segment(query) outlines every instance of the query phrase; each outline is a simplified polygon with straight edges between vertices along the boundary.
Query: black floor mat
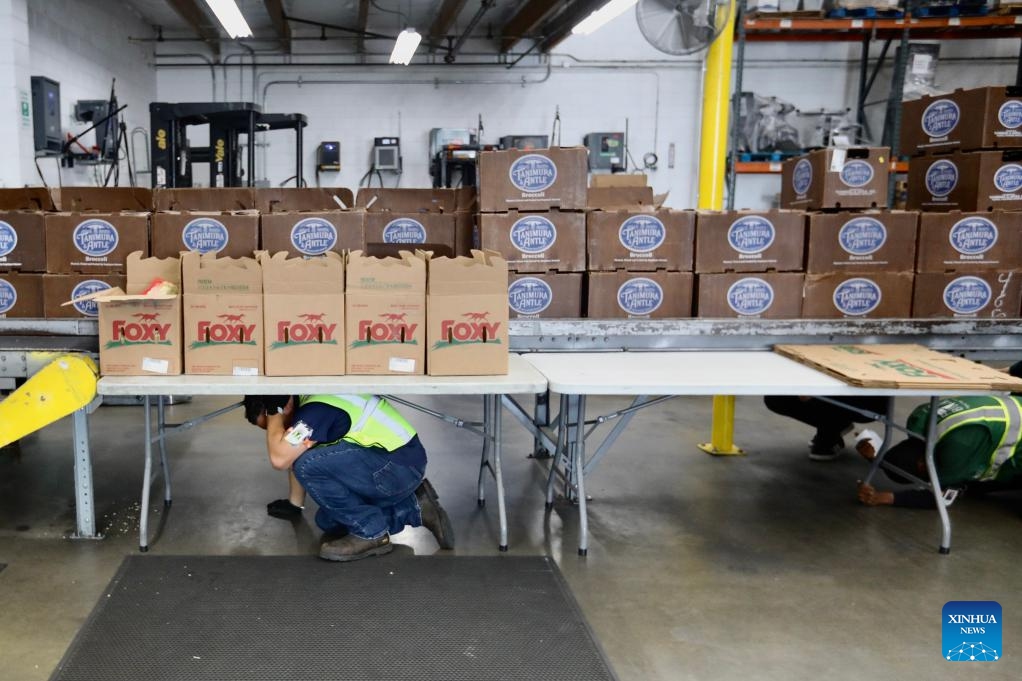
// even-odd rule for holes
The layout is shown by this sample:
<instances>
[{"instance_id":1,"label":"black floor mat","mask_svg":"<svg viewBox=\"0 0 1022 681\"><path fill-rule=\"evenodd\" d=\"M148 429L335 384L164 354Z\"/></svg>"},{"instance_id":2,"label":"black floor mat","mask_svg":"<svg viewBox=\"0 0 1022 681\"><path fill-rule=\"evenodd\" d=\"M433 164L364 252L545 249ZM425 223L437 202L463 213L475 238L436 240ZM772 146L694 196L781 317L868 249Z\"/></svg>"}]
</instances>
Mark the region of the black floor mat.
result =
<instances>
[{"instance_id":1,"label":"black floor mat","mask_svg":"<svg viewBox=\"0 0 1022 681\"><path fill-rule=\"evenodd\" d=\"M597 681L616 678L552 559L541 557L403 556L397 553L342 565L307 557L262 556L198 557L128 556L51 678L60 681L214 680L363 681L544 681L548 680Z\"/></svg>"}]
</instances>

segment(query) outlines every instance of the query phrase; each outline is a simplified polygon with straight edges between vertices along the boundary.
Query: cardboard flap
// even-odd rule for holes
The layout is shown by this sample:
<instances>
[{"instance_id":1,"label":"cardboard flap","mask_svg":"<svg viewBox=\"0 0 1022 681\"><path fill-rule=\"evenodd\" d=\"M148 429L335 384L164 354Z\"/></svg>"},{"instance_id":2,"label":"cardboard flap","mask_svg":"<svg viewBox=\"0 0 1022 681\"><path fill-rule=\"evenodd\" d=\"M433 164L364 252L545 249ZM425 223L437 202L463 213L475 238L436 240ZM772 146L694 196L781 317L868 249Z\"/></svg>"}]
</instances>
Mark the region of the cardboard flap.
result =
<instances>
[{"instance_id":1,"label":"cardboard flap","mask_svg":"<svg viewBox=\"0 0 1022 681\"><path fill-rule=\"evenodd\" d=\"M254 190L246 188L206 188L202 189L190 188L188 189L157 189L153 194L153 206L156 211L218 211L252 210L258 208L255 201Z\"/></svg>"},{"instance_id":2,"label":"cardboard flap","mask_svg":"<svg viewBox=\"0 0 1022 681\"><path fill-rule=\"evenodd\" d=\"M654 206L654 196L652 187L644 186L622 186L620 187L598 187L589 189L587 205L590 210L612 210Z\"/></svg>"},{"instance_id":3,"label":"cardboard flap","mask_svg":"<svg viewBox=\"0 0 1022 681\"><path fill-rule=\"evenodd\" d=\"M61 303L61 307L72 305L76 303L94 300L97 302L102 302L114 299L121 299L130 298L133 296L127 296L121 288L116 287L111 288L78 297Z\"/></svg>"},{"instance_id":4,"label":"cardboard flap","mask_svg":"<svg viewBox=\"0 0 1022 681\"><path fill-rule=\"evenodd\" d=\"M63 187L53 191L56 208L62 211L89 212L119 212L124 211L151 212L153 203L152 190L141 188L122 187L112 188L88 187Z\"/></svg>"},{"instance_id":5,"label":"cardboard flap","mask_svg":"<svg viewBox=\"0 0 1022 681\"><path fill-rule=\"evenodd\" d=\"M272 254L264 251L258 254L258 260L262 268L264 294L342 294L344 289L344 260L338 253L328 251L325 255L310 258L302 257L290 257L286 250Z\"/></svg>"},{"instance_id":6,"label":"cardboard flap","mask_svg":"<svg viewBox=\"0 0 1022 681\"><path fill-rule=\"evenodd\" d=\"M56 205L48 189L41 187L31 187L33 188L0 189L0 210L51 211L56 210Z\"/></svg>"},{"instance_id":7,"label":"cardboard flap","mask_svg":"<svg viewBox=\"0 0 1022 681\"><path fill-rule=\"evenodd\" d=\"M647 175L640 173L615 173L613 174L594 174L591 179L590 188L623 188L627 187L634 188L647 186L648 182Z\"/></svg>"},{"instance_id":8,"label":"cardboard flap","mask_svg":"<svg viewBox=\"0 0 1022 681\"><path fill-rule=\"evenodd\" d=\"M142 251L136 251L129 254L126 259L127 275L127 294L132 295L142 294L156 278L181 286L181 269L180 258L176 257L161 258L153 257L143 257Z\"/></svg>"},{"instance_id":9,"label":"cardboard flap","mask_svg":"<svg viewBox=\"0 0 1022 681\"><path fill-rule=\"evenodd\" d=\"M182 274L182 289L184 293L225 293L246 295L262 293L262 273L258 262L252 258L242 258L216 257L214 253L200 254L193 252L183 252L181 256Z\"/></svg>"},{"instance_id":10,"label":"cardboard flap","mask_svg":"<svg viewBox=\"0 0 1022 681\"><path fill-rule=\"evenodd\" d=\"M430 294L455 295L462 295L466 296L491 294L506 295L508 272L507 262L498 252L490 250L473 250L470 257L466 256L433 258L429 262L429 281L428 286Z\"/></svg>"},{"instance_id":11,"label":"cardboard flap","mask_svg":"<svg viewBox=\"0 0 1022 681\"><path fill-rule=\"evenodd\" d=\"M354 197L352 191L346 188L279 188L255 189L254 193L257 209L263 213L271 213L305 211L321 211L350 209L354 207ZM335 201L335 197L344 205L342 206Z\"/></svg>"},{"instance_id":12,"label":"cardboard flap","mask_svg":"<svg viewBox=\"0 0 1022 681\"><path fill-rule=\"evenodd\" d=\"M377 258L363 255L363 251L357 250L349 253L346 265L347 291L359 290L364 291L426 291L426 265L428 254L421 251L411 252L406 250L400 252L400 258L392 257Z\"/></svg>"},{"instance_id":13,"label":"cardboard flap","mask_svg":"<svg viewBox=\"0 0 1022 681\"><path fill-rule=\"evenodd\" d=\"M431 212L454 213L462 206L461 210L471 210L475 203L475 190L460 190L437 188L413 189L361 188L356 199L356 205L370 212L380 212L384 211L413 213L422 212Z\"/></svg>"}]
</instances>

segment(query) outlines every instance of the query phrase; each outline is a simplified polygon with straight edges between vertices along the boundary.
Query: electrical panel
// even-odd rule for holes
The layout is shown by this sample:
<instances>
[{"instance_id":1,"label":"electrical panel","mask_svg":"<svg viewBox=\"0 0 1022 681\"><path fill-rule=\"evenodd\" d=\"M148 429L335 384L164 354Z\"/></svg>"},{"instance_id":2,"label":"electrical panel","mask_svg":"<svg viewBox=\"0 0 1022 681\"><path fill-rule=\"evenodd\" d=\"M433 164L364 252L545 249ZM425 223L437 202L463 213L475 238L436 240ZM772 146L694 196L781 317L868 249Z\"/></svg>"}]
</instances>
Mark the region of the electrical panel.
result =
<instances>
[{"instance_id":1,"label":"electrical panel","mask_svg":"<svg viewBox=\"0 0 1022 681\"><path fill-rule=\"evenodd\" d=\"M584 138L584 145L588 149L589 171L604 170L613 172L625 170L625 135L621 132L588 133Z\"/></svg>"},{"instance_id":2,"label":"electrical panel","mask_svg":"<svg viewBox=\"0 0 1022 681\"><path fill-rule=\"evenodd\" d=\"M42 76L31 76L32 112L34 132L34 147L36 151L60 152L63 147L63 142L60 121L60 86L58 82Z\"/></svg>"},{"instance_id":3,"label":"electrical panel","mask_svg":"<svg viewBox=\"0 0 1022 681\"><path fill-rule=\"evenodd\" d=\"M549 137L546 135L505 135L500 138L500 148L504 150L510 149L523 150L531 150L545 148L549 147Z\"/></svg>"},{"instance_id":4,"label":"electrical panel","mask_svg":"<svg viewBox=\"0 0 1022 681\"><path fill-rule=\"evenodd\" d=\"M109 100L78 100L74 105L73 115L76 121L84 123L95 124L106 118L108 119L94 128L95 138L95 146L100 159L113 160L116 156L116 139L118 128L117 115L107 118L111 111Z\"/></svg>"},{"instance_id":5,"label":"electrical panel","mask_svg":"<svg viewBox=\"0 0 1022 681\"><path fill-rule=\"evenodd\" d=\"M378 137L374 139L373 160L373 166L375 170L379 170L400 172L402 168L401 162L400 145L400 140L396 137Z\"/></svg>"},{"instance_id":6,"label":"electrical panel","mask_svg":"<svg viewBox=\"0 0 1022 681\"><path fill-rule=\"evenodd\" d=\"M316 166L318 171L340 171L341 167L340 154L340 141L322 141L317 148L316 159Z\"/></svg>"}]
</instances>

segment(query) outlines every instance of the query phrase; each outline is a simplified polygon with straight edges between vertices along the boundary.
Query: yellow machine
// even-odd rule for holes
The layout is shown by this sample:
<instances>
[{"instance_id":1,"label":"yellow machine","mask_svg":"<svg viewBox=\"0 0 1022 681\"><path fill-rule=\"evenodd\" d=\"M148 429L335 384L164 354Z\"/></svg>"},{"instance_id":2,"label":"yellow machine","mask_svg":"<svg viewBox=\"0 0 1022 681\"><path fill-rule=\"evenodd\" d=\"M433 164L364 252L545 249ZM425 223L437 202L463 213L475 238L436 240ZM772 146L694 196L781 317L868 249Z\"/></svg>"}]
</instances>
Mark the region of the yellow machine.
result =
<instances>
[{"instance_id":1,"label":"yellow machine","mask_svg":"<svg viewBox=\"0 0 1022 681\"><path fill-rule=\"evenodd\" d=\"M97 389L98 369L95 363L89 356L82 354L68 354L60 356L30 377L24 384L0 403L0 447L6 446L88 405L96 397Z\"/></svg>"}]
</instances>

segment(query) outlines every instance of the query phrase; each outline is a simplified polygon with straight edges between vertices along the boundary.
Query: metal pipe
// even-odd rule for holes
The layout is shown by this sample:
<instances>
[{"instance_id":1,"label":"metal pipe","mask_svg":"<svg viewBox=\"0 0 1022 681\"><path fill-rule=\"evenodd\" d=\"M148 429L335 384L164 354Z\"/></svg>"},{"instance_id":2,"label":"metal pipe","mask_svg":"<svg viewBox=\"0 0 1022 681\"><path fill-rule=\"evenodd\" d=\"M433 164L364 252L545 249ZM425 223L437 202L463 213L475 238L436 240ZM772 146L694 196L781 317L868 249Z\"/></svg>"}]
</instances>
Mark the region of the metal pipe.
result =
<instances>
[{"instance_id":1,"label":"metal pipe","mask_svg":"<svg viewBox=\"0 0 1022 681\"><path fill-rule=\"evenodd\" d=\"M482 0L478 9L466 27L444 58L445 63L453 63L465 42L467 41L471 33L481 20L484 14L495 5L495 0Z\"/></svg>"}]
</instances>

